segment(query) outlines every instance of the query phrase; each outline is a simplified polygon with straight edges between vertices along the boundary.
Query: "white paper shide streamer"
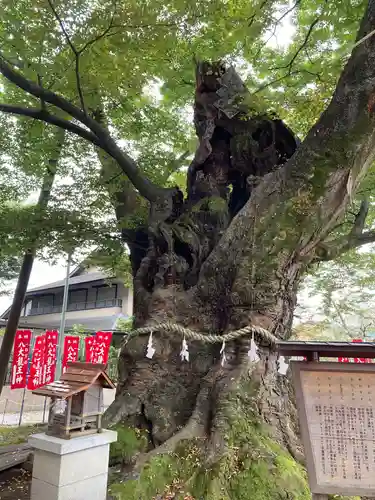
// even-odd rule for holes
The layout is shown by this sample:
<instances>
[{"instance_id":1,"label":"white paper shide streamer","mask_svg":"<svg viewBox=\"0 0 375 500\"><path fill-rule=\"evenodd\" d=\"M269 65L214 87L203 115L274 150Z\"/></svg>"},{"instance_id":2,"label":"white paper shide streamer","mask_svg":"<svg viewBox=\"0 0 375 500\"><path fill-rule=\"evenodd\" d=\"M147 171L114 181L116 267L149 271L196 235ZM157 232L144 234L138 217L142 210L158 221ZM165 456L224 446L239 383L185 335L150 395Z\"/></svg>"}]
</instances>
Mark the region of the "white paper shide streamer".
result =
<instances>
[{"instance_id":1,"label":"white paper shide streamer","mask_svg":"<svg viewBox=\"0 0 375 500\"><path fill-rule=\"evenodd\" d=\"M226 357L225 350L225 340L223 340L223 341L220 352L221 356L221 366L224 366L227 359Z\"/></svg>"},{"instance_id":2,"label":"white paper shide streamer","mask_svg":"<svg viewBox=\"0 0 375 500\"><path fill-rule=\"evenodd\" d=\"M285 357L283 356L279 356L278 361L278 373L282 375L286 375L289 368L289 364L287 362L286 364Z\"/></svg>"},{"instance_id":3,"label":"white paper shide streamer","mask_svg":"<svg viewBox=\"0 0 375 500\"><path fill-rule=\"evenodd\" d=\"M186 338L184 337L182 342L182 346L180 354L181 360L182 361L189 361L189 356L188 345L186 341Z\"/></svg>"},{"instance_id":4,"label":"white paper shide streamer","mask_svg":"<svg viewBox=\"0 0 375 500\"><path fill-rule=\"evenodd\" d=\"M155 349L153 346L153 340L152 331L149 336L147 347L146 357L150 359L152 359L156 350Z\"/></svg>"},{"instance_id":5,"label":"white paper shide streamer","mask_svg":"<svg viewBox=\"0 0 375 500\"><path fill-rule=\"evenodd\" d=\"M258 354L258 348L255 342L254 338L254 334L253 333L250 344L250 348L248 352L249 361L257 363L260 359L259 355Z\"/></svg>"}]
</instances>

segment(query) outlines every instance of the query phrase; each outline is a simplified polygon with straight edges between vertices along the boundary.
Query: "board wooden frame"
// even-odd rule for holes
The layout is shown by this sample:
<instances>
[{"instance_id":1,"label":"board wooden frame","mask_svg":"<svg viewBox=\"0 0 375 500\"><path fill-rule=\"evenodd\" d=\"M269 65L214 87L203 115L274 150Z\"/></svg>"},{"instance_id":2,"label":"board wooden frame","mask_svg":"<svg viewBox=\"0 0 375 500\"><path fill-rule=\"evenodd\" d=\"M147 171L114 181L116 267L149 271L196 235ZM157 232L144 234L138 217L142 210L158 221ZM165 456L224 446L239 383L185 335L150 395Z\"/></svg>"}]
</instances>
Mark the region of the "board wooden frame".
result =
<instances>
[{"instance_id":1,"label":"board wooden frame","mask_svg":"<svg viewBox=\"0 0 375 500\"><path fill-rule=\"evenodd\" d=\"M375 474L374 477L374 484L373 488L361 488L360 486L356 488L318 485L315 465L308 426L307 419L307 415L303 395L301 380L301 372L305 371L322 372L370 373L371 372L375 374L375 364L360 364L348 363L326 362L313 362L291 361L292 377L296 395L297 407L299 418L302 440L304 447L310 488L313 494L331 494L350 496L375 496Z\"/></svg>"}]
</instances>

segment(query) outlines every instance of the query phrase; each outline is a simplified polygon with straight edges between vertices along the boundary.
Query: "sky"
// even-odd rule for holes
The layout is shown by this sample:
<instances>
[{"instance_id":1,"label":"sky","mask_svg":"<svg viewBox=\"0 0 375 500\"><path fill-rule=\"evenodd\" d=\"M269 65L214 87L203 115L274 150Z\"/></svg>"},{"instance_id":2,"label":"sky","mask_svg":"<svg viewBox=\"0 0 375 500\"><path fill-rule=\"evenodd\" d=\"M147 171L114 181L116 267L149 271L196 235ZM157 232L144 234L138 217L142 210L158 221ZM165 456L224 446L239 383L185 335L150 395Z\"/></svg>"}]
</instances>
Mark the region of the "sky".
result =
<instances>
[{"instance_id":1,"label":"sky","mask_svg":"<svg viewBox=\"0 0 375 500\"><path fill-rule=\"evenodd\" d=\"M64 278L66 273L66 263L62 257L56 264L50 265L40 260L36 259L34 263L28 288L31 288L53 282ZM289 15L284 18L282 23L275 32L275 34L268 42L269 45L274 47L276 46L285 48L289 43L294 32L294 27L292 23L292 17ZM10 306L12 298L12 294L5 296L0 296L0 315ZM38 197L38 193L31 193L25 203L31 203L36 201ZM17 281L7 283L7 289L14 290ZM265 37L266 41L269 38L270 34L266 33ZM292 5L294 1L290 0L289 4ZM157 93L157 89L155 89L155 93Z\"/></svg>"},{"instance_id":2,"label":"sky","mask_svg":"<svg viewBox=\"0 0 375 500\"><path fill-rule=\"evenodd\" d=\"M41 286L48 283L63 279L66 273L66 265L62 258L58 263L52 266L40 260L36 260L33 267L29 284L29 289L37 286ZM12 294L5 296L0 296L0 315L10 306L12 299ZM16 285L16 281L8 282L8 289L14 290Z\"/></svg>"}]
</instances>

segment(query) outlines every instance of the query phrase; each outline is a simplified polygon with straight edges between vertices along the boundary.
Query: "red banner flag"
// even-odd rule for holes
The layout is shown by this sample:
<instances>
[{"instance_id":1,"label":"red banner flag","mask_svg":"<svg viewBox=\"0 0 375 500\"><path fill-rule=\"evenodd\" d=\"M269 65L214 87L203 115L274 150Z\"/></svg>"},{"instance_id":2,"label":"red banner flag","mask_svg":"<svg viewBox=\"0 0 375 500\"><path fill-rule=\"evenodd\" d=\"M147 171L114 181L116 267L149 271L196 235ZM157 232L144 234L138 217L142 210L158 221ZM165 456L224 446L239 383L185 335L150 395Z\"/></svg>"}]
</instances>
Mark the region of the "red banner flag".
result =
<instances>
[{"instance_id":1,"label":"red banner flag","mask_svg":"<svg viewBox=\"0 0 375 500\"><path fill-rule=\"evenodd\" d=\"M354 363L370 363L372 362L371 359L365 358L353 358ZM346 357L339 357L338 360L338 362L349 363L350 361L350 359ZM352 343L361 343L364 341L361 339L352 339Z\"/></svg>"},{"instance_id":2,"label":"red banner flag","mask_svg":"<svg viewBox=\"0 0 375 500\"><path fill-rule=\"evenodd\" d=\"M28 378L27 387L30 390L34 390L42 386L43 384L44 363L45 351L46 335L41 335L36 337L29 374Z\"/></svg>"},{"instance_id":3,"label":"red banner flag","mask_svg":"<svg viewBox=\"0 0 375 500\"><path fill-rule=\"evenodd\" d=\"M51 331L46 331L46 341L44 361L44 376L43 380L44 384L49 384L55 380L55 375L57 358L57 354L58 332L55 330Z\"/></svg>"},{"instance_id":4,"label":"red banner flag","mask_svg":"<svg viewBox=\"0 0 375 500\"><path fill-rule=\"evenodd\" d=\"M66 336L64 340L64 351L62 363L62 368L63 374L66 370L67 364L69 362L74 362L78 360L80 339L78 336Z\"/></svg>"},{"instance_id":5,"label":"red banner flag","mask_svg":"<svg viewBox=\"0 0 375 500\"><path fill-rule=\"evenodd\" d=\"M85 361L88 362L92 362L95 346L95 337L93 336L86 336L85 339Z\"/></svg>"},{"instance_id":6,"label":"red banner flag","mask_svg":"<svg viewBox=\"0 0 375 500\"><path fill-rule=\"evenodd\" d=\"M371 360L368 358L354 358L354 363L371 363ZM354 339L353 338L352 343L361 343L364 341L361 339Z\"/></svg>"},{"instance_id":7,"label":"red banner flag","mask_svg":"<svg viewBox=\"0 0 375 500\"><path fill-rule=\"evenodd\" d=\"M103 364L107 364L108 360L110 346L112 338L112 333L108 332L97 332L95 339L94 350L92 358L93 363Z\"/></svg>"},{"instance_id":8,"label":"red banner flag","mask_svg":"<svg viewBox=\"0 0 375 500\"><path fill-rule=\"evenodd\" d=\"M11 389L20 389L26 387L28 362L29 357L31 337L32 335L30 330L18 330L15 337L13 353L11 383Z\"/></svg>"}]
</instances>

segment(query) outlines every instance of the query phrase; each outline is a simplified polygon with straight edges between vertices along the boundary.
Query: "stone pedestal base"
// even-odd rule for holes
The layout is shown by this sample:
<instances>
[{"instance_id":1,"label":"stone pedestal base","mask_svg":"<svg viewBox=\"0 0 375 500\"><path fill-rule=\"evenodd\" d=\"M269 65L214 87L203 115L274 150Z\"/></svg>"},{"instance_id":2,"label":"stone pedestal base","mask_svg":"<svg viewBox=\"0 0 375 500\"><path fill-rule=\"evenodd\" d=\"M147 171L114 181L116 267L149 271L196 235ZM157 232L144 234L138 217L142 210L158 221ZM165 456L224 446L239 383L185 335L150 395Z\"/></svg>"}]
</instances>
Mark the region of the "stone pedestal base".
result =
<instances>
[{"instance_id":1,"label":"stone pedestal base","mask_svg":"<svg viewBox=\"0 0 375 500\"><path fill-rule=\"evenodd\" d=\"M30 436L29 443L34 449L34 457L31 492L31 500L105 500L107 496L107 488L109 453L109 444L117 440L117 432L104 430L102 433L79 437L69 440L65 440L41 434Z\"/></svg>"}]
</instances>

